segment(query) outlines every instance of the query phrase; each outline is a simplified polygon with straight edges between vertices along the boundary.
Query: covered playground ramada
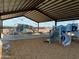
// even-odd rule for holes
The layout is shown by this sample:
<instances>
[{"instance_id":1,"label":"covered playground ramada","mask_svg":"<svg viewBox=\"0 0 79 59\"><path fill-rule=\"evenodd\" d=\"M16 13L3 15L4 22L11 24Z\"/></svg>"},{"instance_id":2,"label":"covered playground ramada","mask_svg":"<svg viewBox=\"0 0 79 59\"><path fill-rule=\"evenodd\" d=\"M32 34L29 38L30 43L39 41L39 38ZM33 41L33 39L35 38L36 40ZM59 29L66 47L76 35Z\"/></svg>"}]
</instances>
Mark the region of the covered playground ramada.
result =
<instances>
[{"instance_id":1,"label":"covered playground ramada","mask_svg":"<svg viewBox=\"0 0 79 59\"><path fill-rule=\"evenodd\" d=\"M74 20L78 20L79 18L79 0L0 0L0 29L4 29L3 28L3 20L11 19L13 18L22 17L22 16L30 19L38 23L38 33L39 31L39 23L43 22L54 21L55 21L55 26L57 26L57 22L64 21ZM43 41L49 38L47 37L49 36L43 35L43 37L41 36L33 36L33 39L31 35L27 36L24 36L24 34L21 35L23 36L20 40L18 39L14 39L8 38L11 40L3 40L1 37L0 44L0 59L79 59L79 40L76 40L72 41L71 45L70 45L66 47L62 46L59 42L53 43L55 44L50 44L46 41ZM0 36L3 31L1 30L0 31ZM31 39L27 39L27 37L29 38ZM26 37L26 39L23 38ZM6 45L9 44L11 45ZM20 39L20 36L19 37Z\"/></svg>"}]
</instances>

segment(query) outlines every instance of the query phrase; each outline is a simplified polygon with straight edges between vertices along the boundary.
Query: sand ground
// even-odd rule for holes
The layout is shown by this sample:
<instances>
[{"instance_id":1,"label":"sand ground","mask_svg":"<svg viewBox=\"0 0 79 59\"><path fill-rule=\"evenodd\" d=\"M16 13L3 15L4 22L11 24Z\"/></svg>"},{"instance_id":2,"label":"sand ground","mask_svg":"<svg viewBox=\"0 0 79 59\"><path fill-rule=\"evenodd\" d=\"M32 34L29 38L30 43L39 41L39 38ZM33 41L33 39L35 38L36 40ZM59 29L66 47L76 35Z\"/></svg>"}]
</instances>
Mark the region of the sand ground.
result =
<instances>
[{"instance_id":1,"label":"sand ground","mask_svg":"<svg viewBox=\"0 0 79 59\"><path fill-rule=\"evenodd\" d=\"M48 43L43 41L40 39L34 39L30 40L23 40L11 41L11 47L10 51L11 49L10 54L11 54L9 58L7 59L79 59L79 41L76 41L72 42L72 44L70 46L64 47L61 45L57 43L53 44L48 44ZM2 59L4 59L3 57Z\"/></svg>"}]
</instances>

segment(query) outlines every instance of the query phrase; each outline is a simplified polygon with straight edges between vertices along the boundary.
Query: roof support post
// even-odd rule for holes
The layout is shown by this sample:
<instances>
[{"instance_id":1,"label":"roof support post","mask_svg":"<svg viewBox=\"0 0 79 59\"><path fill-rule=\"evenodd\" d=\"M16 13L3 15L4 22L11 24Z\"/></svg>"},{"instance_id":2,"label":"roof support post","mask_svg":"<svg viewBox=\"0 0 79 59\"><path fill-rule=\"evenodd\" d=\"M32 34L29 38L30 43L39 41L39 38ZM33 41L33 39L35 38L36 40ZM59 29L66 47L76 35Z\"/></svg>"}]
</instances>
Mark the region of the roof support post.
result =
<instances>
[{"instance_id":1,"label":"roof support post","mask_svg":"<svg viewBox=\"0 0 79 59\"><path fill-rule=\"evenodd\" d=\"M38 33L39 31L39 21L38 23Z\"/></svg>"},{"instance_id":2,"label":"roof support post","mask_svg":"<svg viewBox=\"0 0 79 59\"><path fill-rule=\"evenodd\" d=\"M57 27L57 20L55 20L55 27Z\"/></svg>"},{"instance_id":3,"label":"roof support post","mask_svg":"<svg viewBox=\"0 0 79 59\"><path fill-rule=\"evenodd\" d=\"M3 31L3 20L1 20L1 14L0 16L0 37L1 39L1 34Z\"/></svg>"}]
</instances>

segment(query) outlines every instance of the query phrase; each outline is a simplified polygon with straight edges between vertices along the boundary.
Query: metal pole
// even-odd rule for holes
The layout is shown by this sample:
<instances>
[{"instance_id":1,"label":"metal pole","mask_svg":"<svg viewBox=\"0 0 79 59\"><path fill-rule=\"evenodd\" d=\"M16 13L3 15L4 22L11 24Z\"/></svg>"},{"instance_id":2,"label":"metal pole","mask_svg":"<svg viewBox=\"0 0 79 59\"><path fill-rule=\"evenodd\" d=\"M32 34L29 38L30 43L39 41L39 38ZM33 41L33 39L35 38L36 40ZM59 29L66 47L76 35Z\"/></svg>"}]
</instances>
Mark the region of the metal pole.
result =
<instances>
[{"instance_id":1,"label":"metal pole","mask_svg":"<svg viewBox=\"0 0 79 59\"><path fill-rule=\"evenodd\" d=\"M1 30L2 32L1 27L2 24L0 24L0 37L1 39ZM0 23L1 23L1 14L0 16Z\"/></svg>"},{"instance_id":2,"label":"metal pole","mask_svg":"<svg viewBox=\"0 0 79 59\"><path fill-rule=\"evenodd\" d=\"M55 21L55 27L57 27L57 21Z\"/></svg>"},{"instance_id":3,"label":"metal pole","mask_svg":"<svg viewBox=\"0 0 79 59\"><path fill-rule=\"evenodd\" d=\"M38 33L39 31L39 22L38 24Z\"/></svg>"},{"instance_id":4,"label":"metal pole","mask_svg":"<svg viewBox=\"0 0 79 59\"><path fill-rule=\"evenodd\" d=\"M3 30L3 21L1 19L1 14L0 16L0 37L1 39L1 34Z\"/></svg>"}]
</instances>

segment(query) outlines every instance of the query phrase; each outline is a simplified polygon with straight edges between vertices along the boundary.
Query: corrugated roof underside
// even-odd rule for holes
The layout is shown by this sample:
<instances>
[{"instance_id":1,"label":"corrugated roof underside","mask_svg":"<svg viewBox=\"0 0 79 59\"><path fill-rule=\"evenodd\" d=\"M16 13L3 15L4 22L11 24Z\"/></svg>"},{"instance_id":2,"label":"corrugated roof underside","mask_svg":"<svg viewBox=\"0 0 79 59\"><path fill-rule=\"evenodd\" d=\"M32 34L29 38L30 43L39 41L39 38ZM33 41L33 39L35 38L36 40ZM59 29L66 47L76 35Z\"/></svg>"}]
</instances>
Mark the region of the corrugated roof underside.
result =
<instances>
[{"instance_id":1,"label":"corrugated roof underside","mask_svg":"<svg viewBox=\"0 0 79 59\"><path fill-rule=\"evenodd\" d=\"M1 18L2 19L10 18L18 16L25 16L32 19L33 20L39 22L46 21L50 21L51 19L54 20L59 20L57 21L65 20L69 20L70 18L74 18L74 19L79 17L79 0L0 0L0 14L2 15Z\"/></svg>"}]
</instances>

